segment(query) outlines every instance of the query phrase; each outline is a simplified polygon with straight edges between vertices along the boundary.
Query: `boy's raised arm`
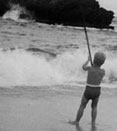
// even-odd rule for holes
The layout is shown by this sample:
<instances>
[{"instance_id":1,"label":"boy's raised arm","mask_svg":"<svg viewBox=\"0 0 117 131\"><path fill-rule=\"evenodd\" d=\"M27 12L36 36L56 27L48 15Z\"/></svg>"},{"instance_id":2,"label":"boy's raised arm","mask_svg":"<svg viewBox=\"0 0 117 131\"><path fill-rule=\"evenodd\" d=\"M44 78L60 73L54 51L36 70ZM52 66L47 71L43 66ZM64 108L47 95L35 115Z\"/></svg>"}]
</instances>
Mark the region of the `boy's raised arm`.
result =
<instances>
[{"instance_id":1,"label":"boy's raised arm","mask_svg":"<svg viewBox=\"0 0 117 131\"><path fill-rule=\"evenodd\" d=\"M88 65L90 61L90 55L87 60L83 65L83 67L82 65L83 70L87 70L91 67L89 66Z\"/></svg>"}]
</instances>

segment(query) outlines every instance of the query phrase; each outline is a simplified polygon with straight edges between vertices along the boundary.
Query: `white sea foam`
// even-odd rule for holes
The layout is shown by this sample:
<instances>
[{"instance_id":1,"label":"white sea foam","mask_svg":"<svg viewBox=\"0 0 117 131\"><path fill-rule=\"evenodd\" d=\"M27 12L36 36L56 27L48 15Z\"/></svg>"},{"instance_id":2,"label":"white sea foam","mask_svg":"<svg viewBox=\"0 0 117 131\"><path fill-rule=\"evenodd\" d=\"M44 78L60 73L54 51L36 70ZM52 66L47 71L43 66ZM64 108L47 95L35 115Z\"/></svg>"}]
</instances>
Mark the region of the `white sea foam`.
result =
<instances>
[{"instance_id":1,"label":"white sea foam","mask_svg":"<svg viewBox=\"0 0 117 131\"><path fill-rule=\"evenodd\" d=\"M80 83L85 83L86 79L86 72L82 70L82 65L85 61L87 57L87 53L84 52L80 50L78 50L75 52L66 52L57 56L54 58L47 60L45 55L35 55L31 53L24 50L16 50L14 51L0 51L0 85L3 86L30 86L55 85L60 84L70 83L70 82L79 84ZM116 82L117 76L117 60L113 58L114 59L110 58L111 60L112 61L108 60L107 61L104 66L106 70L106 77L104 78L104 82L105 84L109 82L111 83Z\"/></svg>"},{"instance_id":2,"label":"white sea foam","mask_svg":"<svg viewBox=\"0 0 117 131\"><path fill-rule=\"evenodd\" d=\"M82 59L81 60L79 55L79 59L76 60L76 57L73 57L78 54L73 54L67 53L60 55L55 58L53 58L50 60L49 61L43 56L32 55L32 54L23 50L17 50L15 51L9 51L5 52L1 51L0 54L0 85L3 86L7 86L30 85L36 86L45 85L58 84L62 83L66 81L66 82L70 80L74 80L78 75L81 76L82 72L80 68L82 68L80 66Z\"/></svg>"},{"instance_id":3,"label":"white sea foam","mask_svg":"<svg viewBox=\"0 0 117 131\"><path fill-rule=\"evenodd\" d=\"M10 3L10 7L11 5L10 9L11 10L9 10L3 15L3 19L9 19L13 20L17 22L21 22L26 23L24 22L29 22L29 18L31 21L32 17L32 16L30 12L25 9L25 7L22 7L18 4L14 4ZM23 14L27 15L27 18L21 19L20 16L21 15Z\"/></svg>"}]
</instances>

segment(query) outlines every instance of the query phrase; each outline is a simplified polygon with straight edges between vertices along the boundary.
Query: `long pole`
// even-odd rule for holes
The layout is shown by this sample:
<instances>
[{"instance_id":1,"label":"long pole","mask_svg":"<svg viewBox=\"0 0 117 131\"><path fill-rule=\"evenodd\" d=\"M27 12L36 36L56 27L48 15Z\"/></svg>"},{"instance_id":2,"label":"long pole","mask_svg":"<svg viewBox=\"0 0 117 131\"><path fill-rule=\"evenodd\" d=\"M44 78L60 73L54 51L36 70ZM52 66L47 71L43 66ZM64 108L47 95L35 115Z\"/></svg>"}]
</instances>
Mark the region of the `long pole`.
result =
<instances>
[{"instance_id":1,"label":"long pole","mask_svg":"<svg viewBox=\"0 0 117 131\"><path fill-rule=\"evenodd\" d=\"M88 50L90 58L91 65L93 66L92 57L90 48L88 36L86 26L84 26L84 29L86 38Z\"/></svg>"},{"instance_id":2,"label":"long pole","mask_svg":"<svg viewBox=\"0 0 117 131\"><path fill-rule=\"evenodd\" d=\"M88 36L87 29L86 28L85 19L82 11L81 9L81 13L84 27L85 34L87 45L90 58L91 65L93 66L92 57L90 47Z\"/></svg>"}]
</instances>

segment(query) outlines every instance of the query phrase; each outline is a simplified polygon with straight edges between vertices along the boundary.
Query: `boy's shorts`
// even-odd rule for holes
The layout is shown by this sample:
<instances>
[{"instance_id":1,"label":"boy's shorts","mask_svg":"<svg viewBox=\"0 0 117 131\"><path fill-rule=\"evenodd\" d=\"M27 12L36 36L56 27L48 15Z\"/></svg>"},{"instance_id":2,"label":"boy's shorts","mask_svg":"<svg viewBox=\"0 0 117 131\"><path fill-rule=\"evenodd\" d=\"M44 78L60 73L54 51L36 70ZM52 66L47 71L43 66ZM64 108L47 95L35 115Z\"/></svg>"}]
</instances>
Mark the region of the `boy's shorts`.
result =
<instances>
[{"instance_id":1,"label":"boy's shorts","mask_svg":"<svg viewBox=\"0 0 117 131\"><path fill-rule=\"evenodd\" d=\"M84 93L85 99L86 97L89 101L89 99L93 100L99 97L101 92L101 87L94 87L86 86L86 88Z\"/></svg>"}]
</instances>

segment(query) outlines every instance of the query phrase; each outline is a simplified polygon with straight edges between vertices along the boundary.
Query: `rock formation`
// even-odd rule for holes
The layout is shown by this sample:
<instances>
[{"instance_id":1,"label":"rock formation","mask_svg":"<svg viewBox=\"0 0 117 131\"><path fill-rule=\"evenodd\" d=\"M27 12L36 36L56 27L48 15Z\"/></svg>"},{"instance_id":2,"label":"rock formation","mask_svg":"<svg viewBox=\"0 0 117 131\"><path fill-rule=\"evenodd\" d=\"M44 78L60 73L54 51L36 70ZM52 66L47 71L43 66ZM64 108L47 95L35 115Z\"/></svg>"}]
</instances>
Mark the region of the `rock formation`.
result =
<instances>
[{"instance_id":1,"label":"rock formation","mask_svg":"<svg viewBox=\"0 0 117 131\"><path fill-rule=\"evenodd\" d=\"M19 4L19 5L24 7L28 10L32 12L33 16L36 21L51 24L59 24L75 26L84 26L84 22L87 27L104 28L114 28L109 25L111 24L113 17L114 19L114 12L100 7L99 2L98 2L95 0L1 0L0 3L0 15L2 15L6 12L5 11L9 9L8 3L10 3Z\"/></svg>"}]
</instances>

